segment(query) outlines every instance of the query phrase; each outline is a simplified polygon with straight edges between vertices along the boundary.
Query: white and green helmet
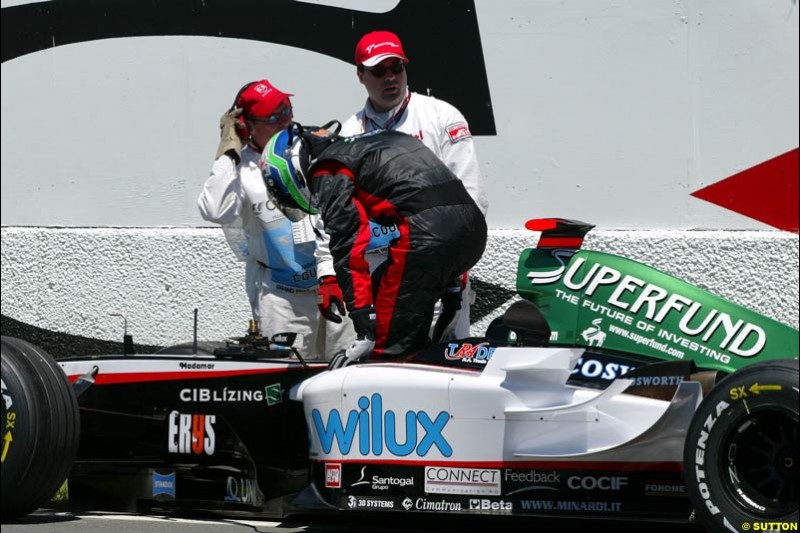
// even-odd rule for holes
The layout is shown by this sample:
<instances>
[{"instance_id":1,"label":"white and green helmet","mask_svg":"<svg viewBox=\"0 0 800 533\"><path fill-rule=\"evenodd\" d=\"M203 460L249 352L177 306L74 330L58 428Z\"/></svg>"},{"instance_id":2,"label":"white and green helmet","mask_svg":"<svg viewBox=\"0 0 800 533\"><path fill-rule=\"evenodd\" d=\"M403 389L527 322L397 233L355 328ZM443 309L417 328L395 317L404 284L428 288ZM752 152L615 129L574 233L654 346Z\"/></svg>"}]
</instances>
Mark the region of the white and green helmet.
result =
<instances>
[{"instance_id":1,"label":"white and green helmet","mask_svg":"<svg viewBox=\"0 0 800 533\"><path fill-rule=\"evenodd\" d=\"M293 125L288 128L276 134L272 137L263 151L260 162L263 177L270 198L283 213L293 222L297 222L309 214L317 214L318 210L311 204L311 194L306 179L305 173L309 165L308 150L304 149L302 136L298 134L298 125Z\"/></svg>"}]
</instances>

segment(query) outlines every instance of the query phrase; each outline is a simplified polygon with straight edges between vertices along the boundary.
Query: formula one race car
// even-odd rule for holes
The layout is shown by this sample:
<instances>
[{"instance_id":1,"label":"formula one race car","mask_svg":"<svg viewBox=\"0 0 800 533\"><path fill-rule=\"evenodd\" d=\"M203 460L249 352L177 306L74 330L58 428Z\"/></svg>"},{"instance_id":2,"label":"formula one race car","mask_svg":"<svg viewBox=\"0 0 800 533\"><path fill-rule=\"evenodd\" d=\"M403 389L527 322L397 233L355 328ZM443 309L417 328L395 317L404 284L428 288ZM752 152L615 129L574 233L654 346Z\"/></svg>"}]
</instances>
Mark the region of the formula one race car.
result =
<instances>
[{"instance_id":1,"label":"formula one race car","mask_svg":"<svg viewBox=\"0 0 800 533\"><path fill-rule=\"evenodd\" d=\"M70 505L135 511L187 509L283 515L300 510L465 513L655 520L697 520L713 531L741 531L757 523L798 523L798 331L628 259L579 249L589 224L552 218L527 223L542 234L537 248L523 251L516 281L521 297L482 337L430 346L400 361L369 363L328 371L325 364L307 363L255 335L218 349L168 349L162 354L70 358L58 361L74 387L57 378L58 368L40 350L19 340L3 338L4 451L3 456L3 520L29 512L53 491L69 471Z\"/></svg>"}]
</instances>

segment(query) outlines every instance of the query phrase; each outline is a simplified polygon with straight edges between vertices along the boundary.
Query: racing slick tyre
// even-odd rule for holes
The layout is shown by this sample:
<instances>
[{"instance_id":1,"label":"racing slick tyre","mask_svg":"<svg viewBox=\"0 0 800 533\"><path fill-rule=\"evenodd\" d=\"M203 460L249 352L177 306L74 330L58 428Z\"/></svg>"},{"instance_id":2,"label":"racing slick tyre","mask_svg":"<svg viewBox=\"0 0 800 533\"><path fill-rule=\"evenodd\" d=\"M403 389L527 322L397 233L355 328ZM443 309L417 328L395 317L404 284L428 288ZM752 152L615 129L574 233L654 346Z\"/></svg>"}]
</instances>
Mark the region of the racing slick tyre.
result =
<instances>
[{"instance_id":1,"label":"racing slick tyre","mask_svg":"<svg viewBox=\"0 0 800 533\"><path fill-rule=\"evenodd\" d=\"M63 371L48 354L36 346L15 338L2 336L1 342L2 364L2 394L3 444L2 455L2 522L8 522L29 513L55 494L68 475L76 455L79 441L79 408L72 387Z\"/></svg>"},{"instance_id":2,"label":"racing slick tyre","mask_svg":"<svg viewBox=\"0 0 800 533\"><path fill-rule=\"evenodd\" d=\"M780 529L781 524L798 524L798 432L800 427L798 413L798 359L764 361L744 368L723 379L701 403L689 427L684 452L685 475L688 493L700 522L712 532L743 532Z\"/></svg>"},{"instance_id":3,"label":"racing slick tyre","mask_svg":"<svg viewBox=\"0 0 800 533\"><path fill-rule=\"evenodd\" d=\"M183 343L165 347L154 353L158 354L183 355L194 355L194 348L193 341ZM220 348L226 348L226 342L210 341L201 341L197 343L197 355L214 355L214 350Z\"/></svg>"}]
</instances>

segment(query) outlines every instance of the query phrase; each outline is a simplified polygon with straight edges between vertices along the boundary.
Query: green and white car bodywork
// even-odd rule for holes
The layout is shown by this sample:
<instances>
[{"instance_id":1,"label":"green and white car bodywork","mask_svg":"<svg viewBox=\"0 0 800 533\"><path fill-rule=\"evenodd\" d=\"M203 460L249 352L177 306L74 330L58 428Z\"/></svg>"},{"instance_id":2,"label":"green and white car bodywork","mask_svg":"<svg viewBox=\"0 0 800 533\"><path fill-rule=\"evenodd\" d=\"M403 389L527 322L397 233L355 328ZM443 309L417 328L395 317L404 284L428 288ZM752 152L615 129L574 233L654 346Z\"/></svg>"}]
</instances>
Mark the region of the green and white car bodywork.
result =
<instances>
[{"instance_id":1,"label":"green and white car bodywork","mask_svg":"<svg viewBox=\"0 0 800 533\"><path fill-rule=\"evenodd\" d=\"M655 269L627 258L600 252L579 249L583 235L593 226L577 221L547 219L530 221L526 227L543 232L538 247L525 250L520 256L516 283L519 294L536 305L546 318L551 330L550 344L601 348L605 351L634 353L659 359L693 361L700 368L731 372L760 361L797 357L800 352L797 330Z\"/></svg>"}]
</instances>

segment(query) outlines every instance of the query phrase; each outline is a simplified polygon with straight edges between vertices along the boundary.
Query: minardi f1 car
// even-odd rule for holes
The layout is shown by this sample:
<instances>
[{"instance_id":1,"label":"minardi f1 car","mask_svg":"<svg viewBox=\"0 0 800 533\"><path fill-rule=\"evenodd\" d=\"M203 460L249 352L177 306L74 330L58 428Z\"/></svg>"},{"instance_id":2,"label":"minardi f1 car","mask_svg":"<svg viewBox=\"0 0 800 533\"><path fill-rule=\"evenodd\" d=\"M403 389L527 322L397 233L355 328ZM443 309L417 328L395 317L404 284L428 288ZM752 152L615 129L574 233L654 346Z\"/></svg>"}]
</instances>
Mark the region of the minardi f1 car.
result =
<instances>
[{"instance_id":1,"label":"minardi f1 car","mask_svg":"<svg viewBox=\"0 0 800 533\"><path fill-rule=\"evenodd\" d=\"M698 521L713 531L741 531L758 523L798 523L798 331L626 258L581 249L582 239L591 226L573 220L531 220L526 227L542 233L537 247L522 252L516 286L521 297L482 337L430 346L400 361L362 364L329 371L325 364L306 362L254 333L224 346L177 347L152 355L133 354L70 358L54 363L43 351L21 340L2 338L4 444L2 480L3 521L14 519L36 508L69 475L70 506L137 511L186 509L278 515L301 511L371 511L459 513Z\"/></svg>"}]
</instances>

